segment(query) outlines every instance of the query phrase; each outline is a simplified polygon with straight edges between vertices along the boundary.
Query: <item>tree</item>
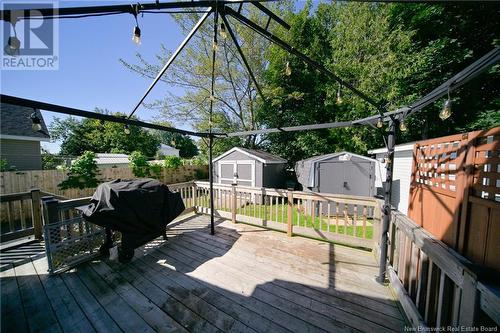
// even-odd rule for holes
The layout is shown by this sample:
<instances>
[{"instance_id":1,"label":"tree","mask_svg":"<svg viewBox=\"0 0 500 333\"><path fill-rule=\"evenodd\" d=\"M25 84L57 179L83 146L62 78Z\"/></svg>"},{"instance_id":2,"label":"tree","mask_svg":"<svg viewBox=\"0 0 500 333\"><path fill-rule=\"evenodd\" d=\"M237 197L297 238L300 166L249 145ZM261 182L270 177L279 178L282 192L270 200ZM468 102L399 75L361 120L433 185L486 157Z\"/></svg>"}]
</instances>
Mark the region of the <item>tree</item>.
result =
<instances>
[{"instance_id":1,"label":"tree","mask_svg":"<svg viewBox=\"0 0 500 333\"><path fill-rule=\"evenodd\" d=\"M289 19L292 28L283 38L296 48L322 64L342 78L386 106L390 109L409 101L414 97L402 93L400 86L418 70L418 64L413 60L419 56L408 51L411 47L411 32L402 31L399 27L391 27L388 18L388 6L365 4L319 4L316 11L311 14L312 5L309 1L304 8ZM330 77L314 69L274 45L270 50L269 65L266 74L268 92L272 97L272 104L259 110L259 118L267 128L351 120L376 114L374 107L370 105L339 84ZM291 163L306 157L343 150L365 153L367 149L381 145L383 132L367 127L350 128L291 133L270 134L266 137L269 149L275 153L287 158ZM285 75L284 69L287 62L291 64L292 72L290 76ZM341 94L341 103L337 102L337 93Z\"/></svg>"},{"instance_id":2,"label":"tree","mask_svg":"<svg viewBox=\"0 0 500 333\"><path fill-rule=\"evenodd\" d=\"M73 162L69 169L68 178L60 183L58 186L61 190L76 188L80 189L97 187L99 182L97 178L99 174L98 168L97 164L95 160L96 156L92 151L86 151L79 157Z\"/></svg>"},{"instance_id":3,"label":"tree","mask_svg":"<svg viewBox=\"0 0 500 333\"><path fill-rule=\"evenodd\" d=\"M58 166L64 163L64 159L56 155L52 154L47 150L43 148L41 148L42 168L44 170L53 170L57 168L57 166Z\"/></svg>"},{"instance_id":4,"label":"tree","mask_svg":"<svg viewBox=\"0 0 500 333\"><path fill-rule=\"evenodd\" d=\"M79 120L73 117L64 119L56 118L51 125L51 136L55 139L62 140L60 155L76 156L80 155L87 150L99 153L130 153L134 151L141 151L144 155L154 157L159 146L159 139L148 130L135 126L130 126L130 134L125 134L123 124L108 122L104 122L93 119L85 119ZM97 112L107 113L106 110L96 109ZM114 116L126 116L117 112Z\"/></svg>"},{"instance_id":5,"label":"tree","mask_svg":"<svg viewBox=\"0 0 500 333\"><path fill-rule=\"evenodd\" d=\"M389 18L393 27L398 25L407 31L412 31L412 51L422 50L419 60L422 69L402 88L405 93L415 92L418 97L423 96L498 45L500 34L497 20L484 18L500 16L500 7L498 3L484 3L464 4L442 3L430 5L426 4L395 4L390 7ZM403 139L408 140L417 140L423 138L441 136L458 132L490 128L500 123L500 69L498 65L450 94L453 101L453 113L451 118L442 122L438 117L439 112L443 105L443 99L427 107L410 120L410 129Z\"/></svg>"},{"instance_id":6,"label":"tree","mask_svg":"<svg viewBox=\"0 0 500 333\"><path fill-rule=\"evenodd\" d=\"M183 52L162 77L160 81L183 90L182 94L167 92L164 99L155 101L147 107L161 111L165 119L181 122L201 131L207 131L209 127L209 113L212 60L213 23L209 18L188 44ZM215 75L216 81L214 110L212 123L214 131L228 132L240 130L250 130L262 127L256 116L257 107L262 102L254 85L232 41L219 37ZM263 82L262 76L267 60L265 56L268 43L260 38L255 38L255 33L230 19L231 26L238 37L241 47L258 81ZM150 63L138 53L136 64L121 60L126 67L144 77L154 78L172 53L162 45L156 63ZM255 146L259 144L258 137L250 136L243 139L218 140L214 152L218 154L236 145ZM173 16L183 32L187 34L200 17L197 13ZM245 15L265 26L267 18L254 6L244 6ZM287 5L289 9L293 4L286 5L280 3L269 5L279 12ZM206 147L201 140L200 150L206 154Z\"/></svg>"}]
</instances>

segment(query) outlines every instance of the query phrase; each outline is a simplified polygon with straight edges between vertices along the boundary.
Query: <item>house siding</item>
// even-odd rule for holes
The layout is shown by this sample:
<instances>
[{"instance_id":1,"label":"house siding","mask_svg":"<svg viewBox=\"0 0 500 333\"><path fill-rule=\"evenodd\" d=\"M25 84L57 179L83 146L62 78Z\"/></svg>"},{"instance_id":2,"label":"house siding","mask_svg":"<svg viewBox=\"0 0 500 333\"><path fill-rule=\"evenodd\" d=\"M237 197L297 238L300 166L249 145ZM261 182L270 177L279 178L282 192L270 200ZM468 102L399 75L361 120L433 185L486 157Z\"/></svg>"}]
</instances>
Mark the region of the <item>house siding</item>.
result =
<instances>
[{"instance_id":1,"label":"house siding","mask_svg":"<svg viewBox=\"0 0 500 333\"><path fill-rule=\"evenodd\" d=\"M40 141L35 141L15 140L9 139L0 139L0 158L7 160L8 166L15 166L19 170L41 170L42 168L41 156Z\"/></svg>"},{"instance_id":2,"label":"house siding","mask_svg":"<svg viewBox=\"0 0 500 333\"><path fill-rule=\"evenodd\" d=\"M404 214L407 214L409 201L409 194L411 178L411 173L413 161L413 149L406 150L398 151L394 152L393 182L391 196L391 204ZM385 169L385 163L380 163L380 170L382 179L385 181L386 174ZM377 159L382 159L386 153L379 153L376 155ZM378 192L383 193L382 188L378 188Z\"/></svg>"}]
</instances>

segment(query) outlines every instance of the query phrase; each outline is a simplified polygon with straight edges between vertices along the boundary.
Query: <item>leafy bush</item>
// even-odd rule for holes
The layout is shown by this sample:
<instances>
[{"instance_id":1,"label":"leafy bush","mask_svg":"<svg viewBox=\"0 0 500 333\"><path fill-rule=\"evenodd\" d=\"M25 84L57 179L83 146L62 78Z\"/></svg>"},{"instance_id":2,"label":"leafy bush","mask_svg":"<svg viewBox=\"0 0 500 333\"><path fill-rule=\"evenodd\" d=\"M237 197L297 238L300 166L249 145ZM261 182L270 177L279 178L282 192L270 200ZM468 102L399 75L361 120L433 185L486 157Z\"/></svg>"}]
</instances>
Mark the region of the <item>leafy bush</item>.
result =
<instances>
[{"instance_id":1,"label":"leafy bush","mask_svg":"<svg viewBox=\"0 0 500 333\"><path fill-rule=\"evenodd\" d=\"M7 160L2 158L1 160L0 158L0 172L8 171L8 164Z\"/></svg>"},{"instance_id":2,"label":"leafy bush","mask_svg":"<svg viewBox=\"0 0 500 333\"><path fill-rule=\"evenodd\" d=\"M180 167L183 163L181 158L177 156L166 156L164 160L164 164L165 168L172 169L176 169Z\"/></svg>"},{"instance_id":3,"label":"leafy bush","mask_svg":"<svg viewBox=\"0 0 500 333\"><path fill-rule=\"evenodd\" d=\"M52 170L57 169L58 166L63 164L64 160L60 157L50 153L50 152L42 148L41 150L42 168L44 170Z\"/></svg>"},{"instance_id":4,"label":"leafy bush","mask_svg":"<svg viewBox=\"0 0 500 333\"><path fill-rule=\"evenodd\" d=\"M157 179L159 179L161 178L162 170L163 168L161 164L159 164L153 163L155 164L151 164L149 168L151 176Z\"/></svg>"},{"instance_id":5,"label":"leafy bush","mask_svg":"<svg viewBox=\"0 0 500 333\"><path fill-rule=\"evenodd\" d=\"M129 157L130 163L134 176L139 177L149 177L150 175L150 166L146 158L142 153L138 151L134 151Z\"/></svg>"},{"instance_id":6,"label":"leafy bush","mask_svg":"<svg viewBox=\"0 0 500 333\"><path fill-rule=\"evenodd\" d=\"M207 172L204 170L200 169L196 169L195 172L195 179L198 180L204 180L208 179L208 172Z\"/></svg>"},{"instance_id":7,"label":"leafy bush","mask_svg":"<svg viewBox=\"0 0 500 333\"><path fill-rule=\"evenodd\" d=\"M208 159L206 158L207 157L202 155L198 155L194 157L189 161L191 161L191 165L200 166L208 165Z\"/></svg>"},{"instance_id":8,"label":"leafy bush","mask_svg":"<svg viewBox=\"0 0 500 333\"><path fill-rule=\"evenodd\" d=\"M95 160L96 156L94 152L87 151L75 160L69 168L68 178L59 184L58 186L61 190L75 188L81 189L88 188L93 188L97 186L99 182L97 178L99 174L97 164Z\"/></svg>"}]
</instances>

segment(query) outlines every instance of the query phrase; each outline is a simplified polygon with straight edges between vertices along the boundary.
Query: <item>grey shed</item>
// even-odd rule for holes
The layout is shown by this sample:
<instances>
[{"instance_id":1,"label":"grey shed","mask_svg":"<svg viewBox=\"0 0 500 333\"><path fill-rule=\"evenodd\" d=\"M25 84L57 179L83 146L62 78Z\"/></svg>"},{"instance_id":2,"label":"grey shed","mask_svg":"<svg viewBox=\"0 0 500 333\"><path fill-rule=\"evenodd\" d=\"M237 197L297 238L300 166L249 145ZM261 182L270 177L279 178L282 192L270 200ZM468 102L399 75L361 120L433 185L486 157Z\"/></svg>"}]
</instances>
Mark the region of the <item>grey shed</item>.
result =
<instances>
[{"instance_id":1,"label":"grey shed","mask_svg":"<svg viewBox=\"0 0 500 333\"><path fill-rule=\"evenodd\" d=\"M238 147L234 147L213 160L215 182L223 184L231 184L236 178L237 184L245 186L276 188L284 188L286 179L286 166L287 160L263 151Z\"/></svg>"},{"instance_id":2,"label":"grey shed","mask_svg":"<svg viewBox=\"0 0 500 333\"><path fill-rule=\"evenodd\" d=\"M375 195L375 170L376 160L363 156L348 152L340 152L336 153L313 157L297 162L295 166L295 170L299 183L303 185L304 191L308 189L314 192L363 196L368 196L370 197Z\"/></svg>"}]
</instances>

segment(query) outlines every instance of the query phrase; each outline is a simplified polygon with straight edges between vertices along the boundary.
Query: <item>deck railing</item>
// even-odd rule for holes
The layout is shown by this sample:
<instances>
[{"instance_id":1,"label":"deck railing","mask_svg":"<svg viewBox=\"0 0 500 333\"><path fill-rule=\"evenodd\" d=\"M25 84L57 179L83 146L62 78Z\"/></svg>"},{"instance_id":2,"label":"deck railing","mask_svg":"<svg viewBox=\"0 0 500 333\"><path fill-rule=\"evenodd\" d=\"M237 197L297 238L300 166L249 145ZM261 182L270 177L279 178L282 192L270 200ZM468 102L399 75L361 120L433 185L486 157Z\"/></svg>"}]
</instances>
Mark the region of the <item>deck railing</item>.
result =
<instances>
[{"instance_id":1,"label":"deck railing","mask_svg":"<svg viewBox=\"0 0 500 333\"><path fill-rule=\"evenodd\" d=\"M34 234L37 239L42 239L41 198L42 193L37 189L33 189L33 190L26 192L7 194L0 195L0 204L1 228L0 237L2 242Z\"/></svg>"},{"instance_id":2,"label":"deck railing","mask_svg":"<svg viewBox=\"0 0 500 333\"><path fill-rule=\"evenodd\" d=\"M500 300L498 292L478 280L476 273L470 268L472 264L421 227L416 225L412 220L402 213L395 211L392 215L392 221L389 232L390 243L388 253L388 277L400 300L401 304L414 327L443 327L466 328L477 327L480 309L500 326Z\"/></svg>"},{"instance_id":3,"label":"deck railing","mask_svg":"<svg viewBox=\"0 0 500 333\"><path fill-rule=\"evenodd\" d=\"M380 201L374 198L327 194L278 189L260 188L235 185L214 184L214 204L217 215L230 219L234 222L243 222L267 228L287 232L288 236L297 235L318 238L370 249L374 249L378 243L378 238L380 219ZM204 213L209 213L209 183L196 181L191 185L194 190L194 199L197 212Z\"/></svg>"}]
</instances>

